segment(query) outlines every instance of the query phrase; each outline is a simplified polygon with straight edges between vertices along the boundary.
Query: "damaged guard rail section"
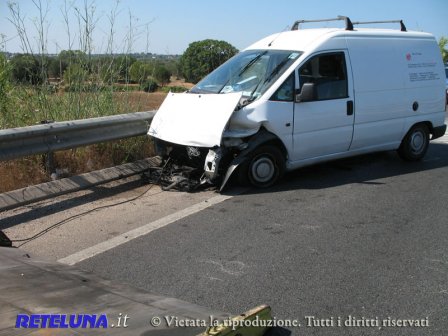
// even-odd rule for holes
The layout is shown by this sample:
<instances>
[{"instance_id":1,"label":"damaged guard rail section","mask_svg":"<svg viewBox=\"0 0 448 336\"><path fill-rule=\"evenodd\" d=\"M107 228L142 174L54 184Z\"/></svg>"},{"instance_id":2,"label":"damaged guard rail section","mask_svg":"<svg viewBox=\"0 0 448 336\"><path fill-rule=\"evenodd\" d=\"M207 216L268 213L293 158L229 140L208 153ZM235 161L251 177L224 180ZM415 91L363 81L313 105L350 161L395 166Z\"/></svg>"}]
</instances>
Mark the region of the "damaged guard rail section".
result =
<instances>
[{"instance_id":1,"label":"damaged guard rail section","mask_svg":"<svg viewBox=\"0 0 448 336\"><path fill-rule=\"evenodd\" d=\"M140 112L118 115L80 120L67 121L17 128L0 130L0 161L10 160L32 155L51 153L55 151L70 149L93 144L137 136L144 135L148 132L149 125L156 112L155 111Z\"/></svg>"}]
</instances>

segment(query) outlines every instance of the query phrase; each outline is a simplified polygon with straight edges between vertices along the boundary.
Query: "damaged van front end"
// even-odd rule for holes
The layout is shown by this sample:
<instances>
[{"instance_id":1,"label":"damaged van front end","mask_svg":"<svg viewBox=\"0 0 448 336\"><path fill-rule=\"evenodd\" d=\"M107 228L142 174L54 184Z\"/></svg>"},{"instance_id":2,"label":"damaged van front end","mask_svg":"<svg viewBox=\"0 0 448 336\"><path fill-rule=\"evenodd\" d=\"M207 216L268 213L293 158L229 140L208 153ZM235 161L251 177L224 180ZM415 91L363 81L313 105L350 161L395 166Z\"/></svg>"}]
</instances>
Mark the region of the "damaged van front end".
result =
<instances>
[{"instance_id":1,"label":"damaged van front end","mask_svg":"<svg viewBox=\"0 0 448 336\"><path fill-rule=\"evenodd\" d=\"M243 100L242 93L216 94L182 94L170 93L167 97L154 118L148 133L154 138L156 152L165 160L168 160L177 167L176 171L183 177L175 176L173 182L190 178L189 185L217 185L222 189L241 161L240 155L249 148L249 139L259 132L262 122L253 120L248 115L246 110L242 111L241 101ZM238 129L233 128L237 125Z\"/></svg>"},{"instance_id":2,"label":"damaged van front end","mask_svg":"<svg viewBox=\"0 0 448 336\"><path fill-rule=\"evenodd\" d=\"M153 119L148 135L154 137L158 154L166 158L168 157L179 165L192 166L201 171L200 184L210 183L219 185L221 190L238 166L243 164L249 152L253 151L257 144L276 138L274 134L270 135L269 125L272 121L263 108L263 104L260 99L299 56L298 52L278 50L247 50L237 55L222 65L186 93L169 93ZM259 186L271 185L281 172L271 172L272 168L278 168L279 162L270 163L262 161L252 170L260 179ZM280 156L276 151L273 156Z\"/></svg>"},{"instance_id":3,"label":"damaged van front end","mask_svg":"<svg viewBox=\"0 0 448 336\"><path fill-rule=\"evenodd\" d=\"M215 184L221 177L224 165L230 161L235 147L226 141L227 146L223 143L222 138L225 129L233 112L237 109L242 96L242 93L218 94L209 94L169 93L153 119L149 132L154 139L156 151L165 160L169 158L171 162L179 167L193 168L196 173L188 177L196 179L196 184ZM241 140L234 142L241 144Z\"/></svg>"}]
</instances>

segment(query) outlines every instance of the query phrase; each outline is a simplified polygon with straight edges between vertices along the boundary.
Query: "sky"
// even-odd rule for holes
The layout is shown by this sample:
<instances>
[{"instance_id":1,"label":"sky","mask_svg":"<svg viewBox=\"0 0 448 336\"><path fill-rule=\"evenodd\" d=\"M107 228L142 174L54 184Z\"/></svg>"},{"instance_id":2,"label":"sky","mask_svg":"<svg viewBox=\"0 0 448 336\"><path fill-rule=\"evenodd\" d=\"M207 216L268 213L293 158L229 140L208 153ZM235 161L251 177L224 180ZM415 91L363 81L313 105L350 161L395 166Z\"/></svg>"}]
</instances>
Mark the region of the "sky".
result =
<instances>
[{"instance_id":1,"label":"sky","mask_svg":"<svg viewBox=\"0 0 448 336\"><path fill-rule=\"evenodd\" d=\"M228 0L224 1L202 0L174 0L168 1L156 0L0 0L0 51L24 52L16 27L10 21L12 17L7 4L14 2L19 6L27 35L34 52L38 52L39 39L38 28L39 12L34 4L41 2L45 14L44 23L44 45L47 53L57 53L65 49L70 49L69 36L71 37L71 49L80 49L79 39L82 35L75 9L84 10L86 3L93 16L92 53L106 53L112 49L114 53L145 52L160 54L182 54L191 42L207 39L224 40L241 50L258 40L268 35L289 29L296 20L331 18L341 15L349 16L354 21L369 21L403 19L408 29L433 33L438 40L441 36L448 36L448 0L306 0ZM64 22L63 9L66 4L69 9L68 25ZM335 23L320 23L321 27L335 26ZM388 26L384 28L395 28L399 25ZM111 20L114 24L111 35Z\"/></svg>"}]
</instances>

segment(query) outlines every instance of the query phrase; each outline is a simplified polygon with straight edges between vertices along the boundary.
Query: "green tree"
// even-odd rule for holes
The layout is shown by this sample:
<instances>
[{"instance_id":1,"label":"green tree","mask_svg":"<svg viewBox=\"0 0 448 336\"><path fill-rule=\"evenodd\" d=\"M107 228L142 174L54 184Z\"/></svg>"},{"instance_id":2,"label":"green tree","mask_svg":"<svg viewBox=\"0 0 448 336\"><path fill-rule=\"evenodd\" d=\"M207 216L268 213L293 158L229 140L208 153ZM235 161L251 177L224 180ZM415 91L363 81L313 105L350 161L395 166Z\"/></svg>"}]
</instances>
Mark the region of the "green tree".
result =
<instances>
[{"instance_id":1,"label":"green tree","mask_svg":"<svg viewBox=\"0 0 448 336\"><path fill-rule=\"evenodd\" d=\"M170 82L171 73L165 66L161 65L157 65L154 71L154 77L158 82L158 83L162 85L162 86Z\"/></svg>"},{"instance_id":2,"label":"green tree","mask_svg":"<svg viewBox=\"0 0 448 336\"><path fill-rule=\"evenodd\" d=\"M87 71L80 65L78 64L72 64L67 67L67 68L64 73L64 80L67 85L72 89L75 90L79 90L87 79L88 75Z\"/></svg>"},{"instance_id":3,"label":"green tree","mask_svg":"<svg viewBox=\"0 0 448 336\"><path fill-rule=\"evenodd\" d=\"M442 36L439 41L439 47L441 51L442 57L444 62L448 62L448 48L447 50L448 44L448 38L444 36Z\"/></svg>"},{"instance_id":4,"label":"green tree","mask_svg":"<svg viewBox=\"0 0 448 336\"><path fill-rule=\"evenodd\" d=\"M84 52L77 50L62 50L57 57L53 57L49 58L47 62L48 72L50 77L63 78L63 75L68 66L72 64L78 64L86 67L87 61L87 56Z\"/></svg>"},{"instance_id":5,"label":"green tree","mask_svg":"<svg viewBox=\"0 0 448 336\"><path fill-rule=\"evenodd\" d=\"M88 58L85 52L78 50L63 50L59 53L58 58L62 65L62 73L64 72L66 68L72 64L79 64L84 66L87 64Z\"/></svg>"},{"instance_id":6,"label":"green tree","mask_svg":"<svg viewBox=\"0 0 448 336\"><path fill-rule=\"evenodd\" d=\"M230 44L224 41L222 41L207 39L208 40L199 41L191 43L180 59L180 70L186 81L195 83L233 56L239 51Z\"/></svg>"},{"instance_id":7,"label":"green tree","mask_svg":"<svg viewBox=\"0 0 448 336\"><path fill-rule=\"evenodd\" d=\"M175 59L169 59L165 61L163 65L166 67L171 74L172 76L176 76L178 80L180 75L179 66L179 59L177 58L173 58Z\"/></svg>"},{"instance_id":8,"label":"green tree","mask_svg":"<svg viewBox=\"0 0 448 336\"><path fill-rule=\"evenodd\" d=\"M129 70L129 74L131 81L141 84L147 80L147 79L151 74L152 68L150 64L142 62L143 61L136 61L130 66Z\"/></svg>"}]
</instances>

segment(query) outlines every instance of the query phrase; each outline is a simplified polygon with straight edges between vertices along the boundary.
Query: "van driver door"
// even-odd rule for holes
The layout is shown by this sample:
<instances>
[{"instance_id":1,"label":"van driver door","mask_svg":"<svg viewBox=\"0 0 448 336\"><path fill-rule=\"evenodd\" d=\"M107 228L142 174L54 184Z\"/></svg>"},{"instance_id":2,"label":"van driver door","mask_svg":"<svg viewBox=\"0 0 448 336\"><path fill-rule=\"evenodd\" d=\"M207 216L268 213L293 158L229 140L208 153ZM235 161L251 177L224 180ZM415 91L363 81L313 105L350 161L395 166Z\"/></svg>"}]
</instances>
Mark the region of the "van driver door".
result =
<instances>
[{"instance_id":1,"label":"van driver door","mask_svg":"<svg viewBox=\"0 0 448 336\"><path fill-rule=\"evenodd\" d=\"M312 56L296 70L296 98L294 105L293 153L291 161L307 160L348 151L352 140L354 121L354 99L353 86L350 66L347 66L348 55L346 51L334 51L316 54Z\"/></svg>"}]
</instances>

